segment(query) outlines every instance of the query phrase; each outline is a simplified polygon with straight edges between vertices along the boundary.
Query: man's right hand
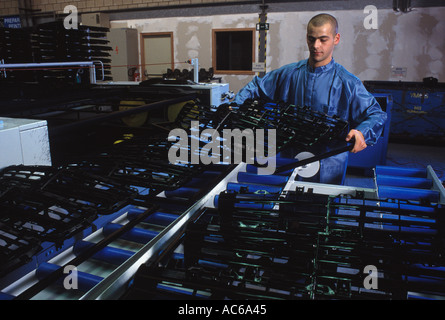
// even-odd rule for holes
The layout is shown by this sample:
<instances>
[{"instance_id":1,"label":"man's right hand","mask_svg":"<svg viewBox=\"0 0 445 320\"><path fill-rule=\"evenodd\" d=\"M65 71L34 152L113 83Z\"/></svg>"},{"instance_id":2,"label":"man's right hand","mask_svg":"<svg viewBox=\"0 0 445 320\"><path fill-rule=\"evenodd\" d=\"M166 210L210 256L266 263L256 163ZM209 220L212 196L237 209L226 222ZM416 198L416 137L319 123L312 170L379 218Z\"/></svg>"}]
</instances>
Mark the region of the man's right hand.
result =
<instances>
[{"instance_id":1,"label":"man's right hand","mask_svg":"<svg viewBox=\"0 0 445 320\"><path fill-rule=\"evenodd\" d=\"M355 141L353 148L350 152L355 153L359 152L366 148L367 146L363 135L359 130L353 129L352 130L351 129L346 137L346 141L350 141L353 137Z\"/></svg>"}]
</instances>

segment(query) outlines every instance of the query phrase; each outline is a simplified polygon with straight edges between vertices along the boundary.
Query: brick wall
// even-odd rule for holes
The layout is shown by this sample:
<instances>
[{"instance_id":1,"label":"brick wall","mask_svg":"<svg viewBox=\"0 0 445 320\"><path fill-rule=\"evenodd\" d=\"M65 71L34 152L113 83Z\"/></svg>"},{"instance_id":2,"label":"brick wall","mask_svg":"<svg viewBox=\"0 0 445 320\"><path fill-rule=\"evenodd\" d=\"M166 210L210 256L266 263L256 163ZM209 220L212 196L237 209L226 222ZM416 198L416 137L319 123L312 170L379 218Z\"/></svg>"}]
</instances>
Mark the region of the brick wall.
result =
<instances>
[{"instance_id":1,"label":"brick wall","mask_svg":"<svg viewBox=\"0 0 445 320\"><path fill-rule=\"evenodd\" d=\"M41 10L41 12L49 12L62 13L66 5L73 5L77 7L79 13L94 12L112 10L116 10L136 8L150 8L162 6L192 5L204 3L213 3L236 2L235 0L31 0L33 9ZM19 14L18 4L18 0L0 0L0 16Z\"/></svg>"},{"instance_id":2,"label":"brick wall","mask_svg":"<svg viewBox=\"0 0 445 320\"><path fill-rule=\"evenodd\" d=\"M0 0L0 16L15 15L17 15L19 12L18 5L18 1L16 0Z\"/></svg>"}]
</instances>

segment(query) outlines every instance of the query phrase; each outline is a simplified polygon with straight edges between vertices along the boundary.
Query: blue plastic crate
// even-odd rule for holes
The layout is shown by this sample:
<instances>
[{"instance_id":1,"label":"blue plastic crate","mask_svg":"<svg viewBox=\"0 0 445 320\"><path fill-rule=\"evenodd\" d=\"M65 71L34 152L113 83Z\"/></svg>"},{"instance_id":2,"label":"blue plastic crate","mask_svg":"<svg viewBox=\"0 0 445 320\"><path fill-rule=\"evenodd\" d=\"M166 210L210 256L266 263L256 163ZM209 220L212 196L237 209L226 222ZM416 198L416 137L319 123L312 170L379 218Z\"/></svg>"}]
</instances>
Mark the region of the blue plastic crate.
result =
<instances>
[{"instance_id":1,"label":"blue plastic crate","mask_svg":"<svg viewBox=\"0 0 445 320\"><path fill-rule=\"evenodd\" d=\"M372 94L379 93L391 94L393 98L390 140L398 142L417 142L439 144L445 140L445 83L437 83L433 85L428 85L422 82L401 82L379 81L369 81L364 84Z\"/></svg>"}]
</instances>

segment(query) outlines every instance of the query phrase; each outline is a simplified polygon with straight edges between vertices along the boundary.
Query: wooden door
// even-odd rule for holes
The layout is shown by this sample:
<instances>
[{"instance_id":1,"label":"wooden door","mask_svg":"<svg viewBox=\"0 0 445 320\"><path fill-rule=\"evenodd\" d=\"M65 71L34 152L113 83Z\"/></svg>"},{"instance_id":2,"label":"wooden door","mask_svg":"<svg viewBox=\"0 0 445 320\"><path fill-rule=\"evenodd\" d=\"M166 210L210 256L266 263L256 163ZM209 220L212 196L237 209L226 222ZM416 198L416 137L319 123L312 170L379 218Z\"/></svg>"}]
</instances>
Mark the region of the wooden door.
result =
<instances>
[{"instance_id":1,"label":"wooden door","mask_svg":"<svg viewBox=\"0 0 445 320\"><path fill-rule=\"evenodd\" d=\"M173 51L173 33L170 32L166 33L141 33L141 59L142 65L141 69L142 73L142 79L145 80L149 78L162 77L162 75L166 73L168 68L174 70Z\"/></svg>"}]
</instances>

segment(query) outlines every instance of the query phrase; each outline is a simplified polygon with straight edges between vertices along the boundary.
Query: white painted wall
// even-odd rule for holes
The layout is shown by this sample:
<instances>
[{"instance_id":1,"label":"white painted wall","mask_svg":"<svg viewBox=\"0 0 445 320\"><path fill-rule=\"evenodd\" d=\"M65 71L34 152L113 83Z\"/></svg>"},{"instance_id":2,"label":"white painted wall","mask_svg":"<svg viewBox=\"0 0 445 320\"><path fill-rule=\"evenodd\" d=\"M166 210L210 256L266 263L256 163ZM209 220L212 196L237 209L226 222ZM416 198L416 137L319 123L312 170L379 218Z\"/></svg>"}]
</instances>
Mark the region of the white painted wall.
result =
<instances>
[{"instance_id":1,"label":"white painted wall","mask_svg":"<svg viewBox=\"0 0 445 320\"><path fill-rule=\"evenodd\" d=\"M143 19L122 21L111 21L111 28L135 28L140 33L169 32L173 32L174 44L174 61L178 62L174 67L180 69L193 69L190 65L183 63L189 59L195 58L199 59L200 68L205 68L207 71L212 65L212 29L231 28L255 28L258 18L258 14L244 14L240 15L232 15L210 16L195 17ZM222 77L222 82L230 84L231 90L238 90L253 77L250 76L216 75L218 77Z\"/></svg>"},{"instance_id":2,"label":"white painted wall","mask_svg":"<svg viewBox=\"0 0 445 320\"><path fill-rule=\"evenodd\" d=\"M349 10L329 11L338 18L341 40L334 53L334 59L362 80L421 81L425 77L433 76L441 82L445 81L445 66L444 62L445 42L444 32L445 28L445 7L418 8L408 13L397 13L390 9L378 9L378 29L366 29L363 24L364 18L369 15L361 10ZM174 33L174 60L180 62L199 57L200 67L207 69L211 67L212 47L212 28L239 28L254 27L258 21L258 14L230 15L130 20L124 21L111 21L111 28L131 27L136 29L140 32L159 32L168 31ZM267 17L270 29L267 35L267 51L266 70L269 71L285 64L307 58L308 52L305 38L307 21L319 11L296 12L268 13ZM237 91L253 78L251 76L222 75L223 81L229 83L231 90ZM393 77L391 71L393 67L406 68L406 77ZM178 64L177 68L182 69L190 67L184 64Z\"/></svg>"}]
</instances>

